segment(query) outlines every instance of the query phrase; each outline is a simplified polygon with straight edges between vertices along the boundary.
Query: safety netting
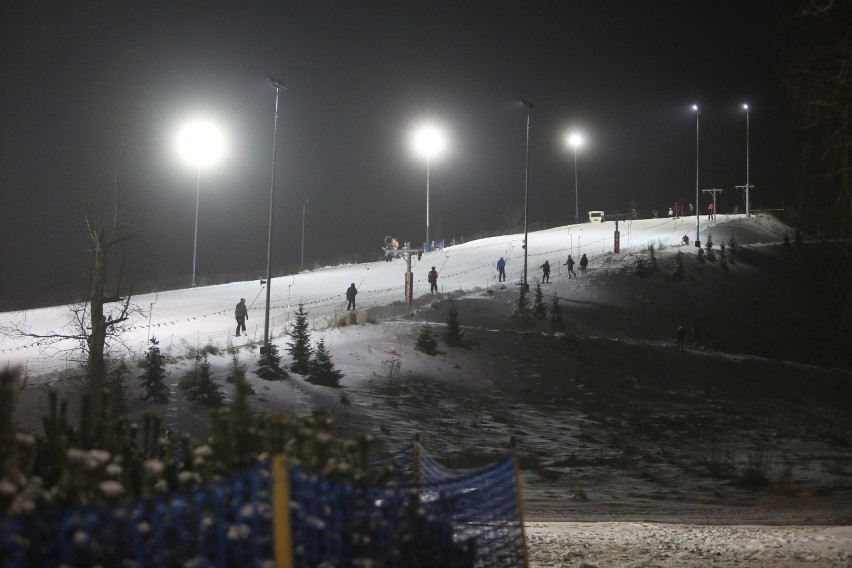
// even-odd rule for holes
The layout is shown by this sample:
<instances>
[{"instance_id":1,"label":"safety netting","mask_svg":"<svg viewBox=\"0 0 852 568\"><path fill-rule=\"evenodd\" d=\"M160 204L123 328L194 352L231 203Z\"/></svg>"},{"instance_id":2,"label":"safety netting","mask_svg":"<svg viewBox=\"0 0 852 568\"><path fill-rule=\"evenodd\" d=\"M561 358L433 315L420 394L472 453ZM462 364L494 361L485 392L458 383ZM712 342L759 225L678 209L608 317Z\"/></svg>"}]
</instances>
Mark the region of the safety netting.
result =
<instances>
[{"instance_id":1,"label":"safety netting","mask_svg":"<svg viewBox=\"0 0 852 568\"><path fill-rule=\"evenodd\" d=\"M12 567L37 566L237 566L360 567L380 568L441 566L445 567L526 566L526 560L520 497L513 458L507 457L490 466L474 470L452 470L442 466L424 452L406 450L390 457L403 473L399 481L380 485L359 484L328 477L289 461L284 469L286 504L278 510L274 503L282 497L273 466L264 464L184 493L177 493L115 505L0 518L0 565ZM286 538L282 538L281 528L286 526Z\"/></svg>"}]
</instances>

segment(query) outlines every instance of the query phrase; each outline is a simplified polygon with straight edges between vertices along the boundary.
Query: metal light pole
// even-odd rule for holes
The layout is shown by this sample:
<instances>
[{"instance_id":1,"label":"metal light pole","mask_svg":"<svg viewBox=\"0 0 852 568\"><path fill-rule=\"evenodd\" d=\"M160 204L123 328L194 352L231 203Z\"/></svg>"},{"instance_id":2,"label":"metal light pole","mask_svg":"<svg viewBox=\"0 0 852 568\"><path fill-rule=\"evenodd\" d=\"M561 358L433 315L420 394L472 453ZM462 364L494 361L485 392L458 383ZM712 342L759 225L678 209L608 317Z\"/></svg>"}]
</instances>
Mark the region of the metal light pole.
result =
<instances>
[{"instance_id":1,"label":"metal light pole","mask_svg":"<svg viewBox=\"0 0 852 568\"><path fill-rule=\"evenodd\" d=\"M578 133L574 133L569 136L568 141L574 151L575 196L575 224L579 224L578 190L578 181L577 158L577 148L583 144L583 137Z\"/></svg>"},{"instance_id":2,"label":"metal light pole","mask_svg":"<svg viewBox=\"0 0 852 568\"><path fill-rule=\"evenodd\" d=\"M750 188L749 177L749 133L749 106L747 103L742 105L746 112L746 124L747 128L746 145L746 179L745 196L746 200L745 202L747 219L750 218L750 207L749 192Z\"/></svg>"},{"instance_id":3,"label":"metal light pole","mask_svg":"<svg viewBox=\"0 0 852 568\"><path fill-rule=\"evenodd\" d=\"M271 299L271 254L273 230L274 194L277 133L279 120L279 99L280 93L286 89L279 80L269 76L271 83L276 89L272 157L272 171L269 198L268 244L267 253L266 280L266 299L264 333L264 342L263 347L265 353L269 349L270 305Z\"/></svg>"},{"instance_id":4,"label":"metal light pole","mask_svg":"<svg viewBox=\"0 0 852 568\"><path fill-rule=\"evenodd\" d=\"M306 205L310 199L305 199L303 203L302 220L302 225L301 256L300 271L304 271L304 251L305 229L305 211Z\"/></svg>"},{"instance_id":5,"label":"metal light pole","mask_svg":"<svg viewBox=\"0 0 852 568\"><path fill-rule=\"evenodd\" d=\"M415 151L422 155L426 158L426 234L425 249L430 250L430 187L431 157L444 150L446 142L442 131L433 126L428 125L422 127L414 134L413 143Z\"/></svg>"},{"instance_id":6,"label":"metal light pole","mask_svg":"<svg viewBox=\"0 0 852 568\"><path fill-rule=\"evenodd\" d=\"M527 292L529 290L528 279L528 193L529 171L530 124L530 115L533 105L527 101L521 101L526 111L526 138L525 161L524 205L524 242L523 246L524 252L523 280L522 285Z\"/></svg>"},{"instance_id":7,"label":"metal light pole","mask_svg":"<svg viewBox=\"0 0 852 568\"><path fill-rule=\"evenodd\" d=\"M202 166L212 163L221 156L224 145L222 134L211 122L200 118L186 124L178 133L177 142L178 151L185 159L196 166L196 201L194 235L192 273L191 286L196 287L196 269L200 191L200 175Z\"/></svg>"},{"instance_id":8,"label":"metal light pole","mask_svg":"<svg viewBox=\"0 0 852 568\"><path fill-rule=\"evenodd\" d=\"M695 201L696 223L696 231L695 246L700 248L700 224L699 201L699 108L695 103L692 107L695 112L696 120L696 197Z\"/></svg>"}]
</instances>

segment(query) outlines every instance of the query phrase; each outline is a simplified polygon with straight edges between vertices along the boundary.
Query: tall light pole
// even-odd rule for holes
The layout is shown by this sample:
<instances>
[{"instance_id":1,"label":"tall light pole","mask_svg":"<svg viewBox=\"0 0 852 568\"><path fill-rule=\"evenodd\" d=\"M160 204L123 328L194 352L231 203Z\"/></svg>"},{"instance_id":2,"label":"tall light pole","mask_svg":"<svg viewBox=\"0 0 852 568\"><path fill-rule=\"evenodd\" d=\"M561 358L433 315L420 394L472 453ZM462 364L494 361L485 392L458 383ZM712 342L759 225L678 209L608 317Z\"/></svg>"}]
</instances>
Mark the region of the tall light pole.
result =
<instances>
[{"instance_id":1,"label":"tall light pole","mask_svg":"<svg viewBox=\"0 0 852 568\"><path fill-rule=\"evenodd\" d=\"M743 107L746 112L746 124L747 128L746 143L746 176L745 199L746 213L747 219L750 218L750 207L749 192L750 188L749 175L749 134L750 136L749 127L749 106L746 102Z\"/></svg>"},{"instance_id":2,"label":"tall light pole","mask_svg":"<svg viewBox=\"0 0 852 568\"><path fill-rule=\"evenodd\" d=\"M583 145L583 136L579 133L576 132L569 135L568 140L569 145L573 148L574 152L575 195L575 224L579 224L578 192L577 148Z\"/></svg>"},{"instance_id":3,"label":"tall light pole","mask_svg":"<svg viewBox=\"0 0 852 568\"><path fill-rule=\"evenodd\" d=\"M302 218L302 233L301 238L302 236L301 247L301 256L300 271L304 271L304 251L305 229L305 213L306 205L310 199L305 199L303 203Z\"/></svg>"},{"instance_id":4,"label":"tall light pole","mask_svg":"<svg viewBox=\"0 0 852 568\"><path fill-rule=\"evenodd\" d=\"M195 119L185 124L179 131L177 138L177 145L178 151L184 159L196 166L196 200L193 257L191 286L196 287L196 267L198 232L198 224L200 193L200 176L202 166L208 165L219 159L224 150L224 139L220 130L211 122L205 119Z\"/></svg>"},{"instance_id":5,"label":"tall light pole","mask_svg":"<svg viewBox=\"0 0 852 568\"><path fill-rule=\"evenodd\" d=\"M419 128L415 133L413 139L413 144L415 151L426 158L426 249L430 250L430 176L431 158L444 150L446 145L445 138L441 130L434 126L430 125L426 125Z\"/></svg>"},{"instance_id":6,"label":"tall light pole","mask_svg":"<svg viewBox=\"0 0 852 568\"><path fill-rule=\"evenodd\" d=\"M272 170L269 199L268 240L267 255L266 278L266 298L263 352L267 352L269 348L270 306L271 298L271 254L273 230L274 197L275 181L275 174L277 133L279 121L279 97L281 92L286 90L281 81L269 76L269 80L276 90L273 136L272 161Z\"/></svg>"},{"instance_id":7,"label":"tall light pole","mask_svg":"<svg viewBox=\"0 0 852 568\"><path fill-rule=\"evenodd\" d=\"M696 123L696 197L695 201L696 223L696 231L695 246L700 248L700 224L699 201L699 108L697 104L693 104L691 108L695 111Z\"/></svg>"},{"instance_id":8,"label":"tall light pole","mask_svg":"<svg viewBox=\"0 0 852 568\"><path fill-rule=\"evenodd\" d=\"M524 241L523 245L524 255L523 278L522 285L525 291L529 291L528 278L528 193L529 171L530 126L530 114L533 106L530 102L522 100L521 102L526 110L526 132L525 155L525 171L524 194Z\"/></svg>"}]
</instances>

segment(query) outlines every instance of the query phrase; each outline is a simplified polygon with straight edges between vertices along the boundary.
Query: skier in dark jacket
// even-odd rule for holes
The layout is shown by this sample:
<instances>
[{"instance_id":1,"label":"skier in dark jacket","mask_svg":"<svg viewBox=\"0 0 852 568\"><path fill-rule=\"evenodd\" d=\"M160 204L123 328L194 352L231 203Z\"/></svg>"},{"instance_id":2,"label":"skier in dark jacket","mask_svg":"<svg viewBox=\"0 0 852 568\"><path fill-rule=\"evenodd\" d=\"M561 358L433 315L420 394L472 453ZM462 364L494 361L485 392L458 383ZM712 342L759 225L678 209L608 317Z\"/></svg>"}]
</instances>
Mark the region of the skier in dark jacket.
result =
<instances>
[{"instance_id":1,"label":"skier in dark jacket","mask_svg":"<svg viewBox=\"0 0 852 568\"><path fill-rule=\"evenodd\" d=\"M550 268L549 261L546 260L540 267L542 269L543 273L542 278L542 282L549 282L550 270Z\"/></svg>"},{"instance_id":2,"label":"skier in dark jacket","mask_svg":"<svg viewBox=\"0 0 852 568\"><path fill-rule=\"evenodd\" d=\"M504 282L506 277L505 273L505 269L506 261L501 257L497 262L498 276L498 282Z\"/></svg>"},{"instance_id":3,"label":"skier in dark jacket","mask_svg":"<svg viewBox=\"0 0 852 568\"><path fill-rule=\"evenodd\" d=\"M586 274L586 270L588 263L588 259L586 255L587 254L583 254L580 260L580 264L581 272L582 274Z\"/></svg>"},{"instance_id":4,"label":"skier in dark jacket","mask_svg":"<svg viewBox=\"0 0 852 568\"><path fill-rule=\"evenodd\" d=\"M430 293L437 293L438 290L437 285L437 280L438 274L434 266L433 266L431 270L428 274L428 280L430 284Z\"/></svg>"},{"instance_id":5,"label":"skier in dark jacket","mask_svg":"<svg viewBox=\"0 0 852 568\"><path fill-rule=\"evenodd\" d=\"M235 311L235 317L237 322L236 331L236 336L240 336L240 331L246 332L246 327L245 322L247 319L247 307L245 303L246 299L243 298L237 303Z\"/></svg>"},{"instance_id":6,"label":"skier in dark jacket","mask_svg":"<svg viewBox=\"0 0 852 568\"><path fill-rule=\"evenodd\" d=\"M565 264L564 265L568 266L568 270L569 280L572 276L576 276L576 274L573 270L573 267L575 263L570 254Z\"/></svg>"},{"instance_id":7,"label":"skier in dark jacket","mask_svg":"<svg viewBox=\"0 0 852 568\"><path fill-rule=\"evenodd\" d=\"M354 281L346 291L347 305L347 311L355 309L355 297L358 292L355 286Z\"/></svg>"}]
</instances>

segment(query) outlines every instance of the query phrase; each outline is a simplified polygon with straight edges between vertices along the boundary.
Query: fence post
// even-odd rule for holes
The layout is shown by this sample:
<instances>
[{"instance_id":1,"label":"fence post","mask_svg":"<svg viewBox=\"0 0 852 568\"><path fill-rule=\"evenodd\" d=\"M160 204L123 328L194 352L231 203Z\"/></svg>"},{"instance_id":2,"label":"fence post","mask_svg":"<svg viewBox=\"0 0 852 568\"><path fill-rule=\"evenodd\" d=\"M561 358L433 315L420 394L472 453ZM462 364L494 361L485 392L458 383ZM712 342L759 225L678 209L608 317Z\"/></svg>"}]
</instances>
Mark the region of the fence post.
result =
<instances>
[{"instance_id":1,"label":"fence post","mask_svg":"<svg viewBox=\"0 0 852 568\"><path fill-rule=\"evenodd\" d=\"M525 520L521 487L520 467L516 449L516 441L513 435L510 439L510 445L512 456L514 475L516 490L521 537L523 544L523 565L525 568L529 566L528 549L525 533Z\"/></svg>"}]
</instances>

